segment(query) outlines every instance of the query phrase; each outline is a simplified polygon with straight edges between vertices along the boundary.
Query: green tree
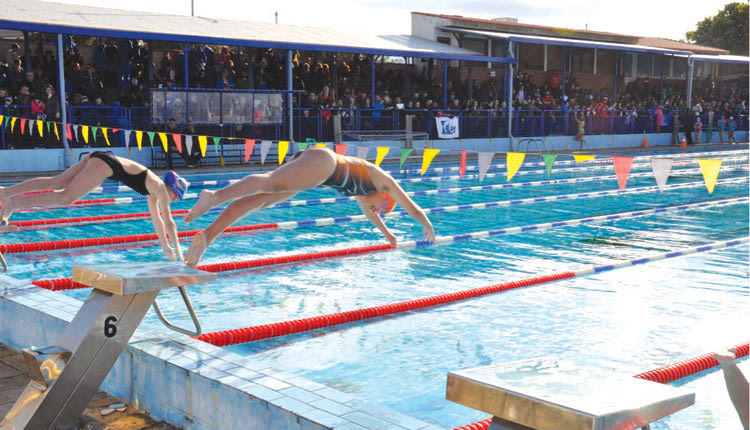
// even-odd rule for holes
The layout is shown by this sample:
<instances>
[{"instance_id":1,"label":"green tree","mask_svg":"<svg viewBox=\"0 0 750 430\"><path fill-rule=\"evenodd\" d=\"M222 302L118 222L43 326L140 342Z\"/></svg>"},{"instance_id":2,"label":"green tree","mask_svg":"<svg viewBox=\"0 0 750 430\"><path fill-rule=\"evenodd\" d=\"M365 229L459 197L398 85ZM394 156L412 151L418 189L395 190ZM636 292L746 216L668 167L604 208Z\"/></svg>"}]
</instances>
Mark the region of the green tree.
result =
<instances>
[{"instance_id":1,"label":"green tree","mask_svg":"<svg viewBox=\"0 0 750 430\"><path fill-rule=\"evenodd\" d=\"M685 34L688 41L703 45L715 47L727 50L736 55L748 56L748 26L749 16L747 3L734 2L726 5L718 14L713 17L708 17L697 23L696 31L690 31Z\"/></svg>"}]
</instances>

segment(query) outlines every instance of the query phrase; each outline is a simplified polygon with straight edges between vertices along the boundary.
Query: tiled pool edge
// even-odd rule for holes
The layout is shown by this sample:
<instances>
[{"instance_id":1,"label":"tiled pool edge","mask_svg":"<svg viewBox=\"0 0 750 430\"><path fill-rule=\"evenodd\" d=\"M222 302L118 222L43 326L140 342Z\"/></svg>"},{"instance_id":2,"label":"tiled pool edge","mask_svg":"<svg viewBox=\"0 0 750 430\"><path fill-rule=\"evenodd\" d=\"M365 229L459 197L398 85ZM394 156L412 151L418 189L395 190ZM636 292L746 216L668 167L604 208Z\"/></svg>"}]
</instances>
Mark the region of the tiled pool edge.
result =
<instances>
[{"instance_id":1,"label":"tiled pool edge","mask_svg":"<svg viewBox=\"0 0 750 430\"><path fill-rule=\"evenodd\" d=\"M245 428L283 430L289 429L312 430L332 429L339 430L437 430L441 428L360 400L355 397L306 379L255 363L252 357L243 357L209 344L165 331L137 332L101 386L103 390L125 399L150 413L153 417L187 429L222 429ZM32 346L53 345L82 303L62 294L44 290L0 273L0 341L18 349Z\"/></svg>"}]
</instances>

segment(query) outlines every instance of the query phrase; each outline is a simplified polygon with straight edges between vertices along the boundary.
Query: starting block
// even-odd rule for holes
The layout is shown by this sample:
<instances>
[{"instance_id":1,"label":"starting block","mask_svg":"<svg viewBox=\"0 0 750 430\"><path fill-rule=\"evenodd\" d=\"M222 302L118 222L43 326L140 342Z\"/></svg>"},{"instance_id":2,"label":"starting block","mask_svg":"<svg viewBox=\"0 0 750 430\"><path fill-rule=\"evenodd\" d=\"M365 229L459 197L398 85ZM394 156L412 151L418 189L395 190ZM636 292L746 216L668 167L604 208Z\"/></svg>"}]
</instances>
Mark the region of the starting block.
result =
<instances>
[{"instance_id":1,"label":"starting block","mask_svg":"<svg viewBox=\"0 0 750 430\"><path fill-rule=\"evenodd\" d=\"M450 372L447 380L446 399L491 414L493 418L488 430L556 430L560 429L579 430L616 430L649 429L649 424L693 404L696 395L688 390L600 370L578 368L570 363L559 363L553 360L524 360L524 361Z\"/></svg>"},{"instance_id":2,"label":"starting block","mask_svg":"<svg viewBox=\"0 0 750 430\"><path fill-rule=\"evenodd\" d=\"M79 417L127 344L151 305L156 306L156 299L161 290L178 286L199 333L200 327L183 286L213 281L217 275L190 268L178 263L160 263L116 264L73 268L73 280L94 288L55 346L25 349L23 354L32 378L10 411L0 423L1 429L57 429L74 428ZM173 329L183 332L188 331L169 325L158 311L163 322Z\"/></svg>"}]
</instances>

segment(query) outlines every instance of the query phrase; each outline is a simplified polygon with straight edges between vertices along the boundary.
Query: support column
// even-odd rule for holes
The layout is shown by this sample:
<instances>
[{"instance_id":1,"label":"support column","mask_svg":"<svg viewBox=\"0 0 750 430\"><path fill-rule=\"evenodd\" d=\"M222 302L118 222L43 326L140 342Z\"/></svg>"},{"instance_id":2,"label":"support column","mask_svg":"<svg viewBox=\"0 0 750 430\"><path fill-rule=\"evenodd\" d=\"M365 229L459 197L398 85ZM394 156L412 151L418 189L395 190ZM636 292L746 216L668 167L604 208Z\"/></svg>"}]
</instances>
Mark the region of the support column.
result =
<instances>
[{"instance_id":1,"label":"support column","mask_svg":"<svg viewBox=\"0 0 750 430\"><path fill-rule=\"evenodd\" d=\"M411 69L412 69L408 63L409 59L409 57L404 57L405 65L404 69L405 71L405 86L406 90L405 91L406 93L404 97L404 101L406 101L410 99L412 95L411 92Z\"/></svg>"},{"instance_id":2,"label":"support column","mask_svg":"<svg viewBox=\"0 0 750 430\"><path fill-rule=\"evenodd\" d=\"M188 50L188 45L187 43L183 43L183 55L184 59L183 63L184 69L184 88L189 88L189 76L188 78L189 72Z\"/></svg>"},{"instance_id":3,"label":"support column","mask_svg":"<svg viewBox=\"0 0 750 430\"><path fill-rule=\"evenodd\" d=\"M664 56L660 56L660 88L659 93L660 91L659 98L660 102L663 102L663 95L664 75Z\"/></svg>"},{"instance_id":4,"label":"support column","mask_svg":"<svg viewBox=\"0 0 750 430\"><path fill-rule=\"evenodd\" d=\"M287 84L287 95L288 121L289 141L294 142L293 133L293 64L293 53L290 48L287 52L287 62L286 66Z\"/></svg>"},{"instance_id":5,"label":"support column","mask_svg":"<svg viewBox=\"0 0 750 430\"><path fill-rule=\"evenodd\" d=\"M694 69L694 61L692 56L688 56L688 75L686 91L686 97L687 109L690 109L692 105L691 101L692 93L692 88Z\"/></svg>"},{"instance_id":6,"label":"support column","mask_svg":"<svg viewBox=\"0 0 750 430\"><path fill-rule=\"evenodd\" d=\"M620 54L619 51L615 57L614 71L613 94L613 100L617 99L618 86L619 76Z\"/></svg>"},{"instance_id":7,"label":"support column","mask_svg":"<svg viewBox=\"0 0 750 430\"><path fill-rule=\"evenodd\" d=\"M371 69L371 96L370 98L371 102L371 106L368 108L373 108L375 99L375 56L370 54L369 59L370 57Z\"/></svg>"},{"instance_id":8,"label":"support column","mask_svg":"<svg viewBox=\"0 0 750 430\"><path fill-rule=\"evenodd\" d=\"M446 110L447 108L447 68L448 60L442 60L443 70L443 109Z\"/></svg>"},{"instance_id":9,"label":"support column","mask_svg":"<svg viewBox=\"0 0 750 430\"><path fill-rule=\"evenodd\" d=\"M509 144L509 150L513 151L512 121L513 109L512 103L513 99L513 64L509 62L508 67L508 88L506 94L506 100L507 114L508 120L507 125ZM514 45L512 41L509 41L508 46L508 58L515 58L513 50L514 49Z\"/></svg>"},{"instance_id":10,"label":"support column","mask_svg":"<svg viewBox=\"0 0 750 430\"><path fill-rule=\"evenodd\" d=\"M254 60L250 50L254 48L248 48L248 77L249 81L248 86L249 89L254 89Z\"/></svg>"},{"instance_id":11,"label":"support column","mask_svg":"<svg viewBox=\"0 0 750 430\"><path fill-rule=\"evenodd\" d=\"M63 53L63 38L61 33L57 33L57 43L56 56L58 77L59 108L61 115L61 128L60 132L65 150L63 153L63 165L65 168L69 167L68 154L68 150L70 149L67 134L67 110L65 96L66 91L65 89Z\"/></svg>"},{"instance_id":12,"label":"support column","mask_svg":"<svg viewBox=\"0 0 750 430\"><path fill-rule=\"evenodd\" d=\"M31 64L30 41L30 37L28 31L23 31L24 45L24 72L31 71ZM10 67L13 65L7 65Z\"/></svg>"}]
</instances>

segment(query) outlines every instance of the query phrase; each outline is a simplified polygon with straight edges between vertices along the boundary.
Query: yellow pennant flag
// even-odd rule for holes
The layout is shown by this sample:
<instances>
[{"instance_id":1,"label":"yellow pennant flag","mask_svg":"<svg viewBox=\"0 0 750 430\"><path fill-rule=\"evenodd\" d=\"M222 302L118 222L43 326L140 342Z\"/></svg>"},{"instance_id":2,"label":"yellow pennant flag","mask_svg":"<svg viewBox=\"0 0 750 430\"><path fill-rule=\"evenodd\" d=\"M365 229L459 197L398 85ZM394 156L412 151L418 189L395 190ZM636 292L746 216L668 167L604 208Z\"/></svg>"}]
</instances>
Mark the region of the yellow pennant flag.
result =
<instances>
[{"instance_id":1,"label":"yellow pennant flag","mask_svg":"<svg viewBox=\"0 0 750 430\"><path fill-rule=\"evenodd\" d=\"M201 153L203 157L205 157L207 145L207 137L205 136L198 136L198 139Z\"/></svg>"},{"instance_id":2,"label":"yellow pennant flag","mask_svg":"<svg viewBox=\"0 0 750 430\"><path fill-rule=\"evenodd\" d=\"M285 157L288 151L289 146L289 142L287 141L279 141L278 146L278 157L280 166L283 162Z\"/></svg>"},{"instance_id":3,"label":"yellow pennant flag","mask_svg":"<svg viewBox=\"0 0 750 430\"><path fill-rule=\"evenodd\" d=\"M88 126L84 125L83 127L82 125L82 133L85 143L88 144Z\"/></svg>"},{"instance_id":4,"label":"yellow pennant flag","mask_svg":"<svg viewBox=\"0 0 750 430\"><path fill-rule=\"evenodd\" d=\"M14 132L14 129L15 123L17 119L16 117L11 117L11 132Z\"/></svg>"},{"instance_id":5,"label":"yellow pennant flag","mask_svg":"<svg viewBox=\"0 0 750 430\"><path fill-rule=\"evenodd\" d=\"M104 127L102 127L102 133L105 139L107 146L111 146L109 141L108 138L107 132L108 128Z\"/></svg>"},{"instance_id":6,"label":"yellow pennant flag","mask_svg":"<svg viewBox=\"0 0 750 430\"><path fill-rule=\"evenodd\" d=\"M520 168L523 162L525 157L525 153L518 153L509 152L507 155L507 181L510 181L511 179L517 172Z\"/></svg>"},{"instance_id":7,"label":"yellow pennant flag","mask_svg":"<svg viewBox=\"0 0 750 430\"><path fill-rule=\"evenodd\" d=\"M41 137L43 137L43 121L39 120L37 122L37 126L40 138Z\"/></svg>"},{"instance_id":8,"label":"yellow pennant flag","mask_svg":"<svg viewBox=\"0 0 750 430\"><path fill-rule=\"evenodd\" d=\"M167 136L166 133L162 132L159 132L158 134L163 146L165 152L168 152Z\"/></svg>"},{"instance_id":9,"label":"yellow pennant flag","mask_svg":"<svg viewBox=\"0 0 750 430\"><path fill-rule=\"evenodd\" d=\"M390 149L391 148L386 146L384 147L379 146L378 148L377 146L377 155L375 164L379 166L380 164L388 153Z\"/></svg>"},{"instance_id":10,"label":"yellow pennant flag","mask_svg":"<svg viewBox=\"0 0 750 430\"><path fill-rule=\"evenodd\" d=\"M421 175L425 175L424 174L434 158L440 151L439 149L425 148L423 156Z\"/></svg>"},{"instance_id":11,"label":"yellow pennant flag","mask_svg":"<svg viewBox=\"0 0 750 430\"><path fill-rule=\"evenodd\" d=\"M135 132L136 136L137 146L139 151L141 150L142 146L143 131L140 131L136 130Z\"/></svg>"},{"instance_id":12,"label":"yellow pennant flag","mask_svg":"<svg viewBox=\"0 0 750 430\"><path fill-rule=\"evenodd\" d=\"M721 159L698 159L699 165L702 171L703 176L709 193L713 193L716 182L719 174L720 168L722 161Z\"/></svg>"},{"instance_id":13,"label":"yellow pennant flag","mask_svg":"<svg viewBox=\"0 0 750 430\"><path fill-rule=\"evenodd\" d=\"M56 123L53 122L54 131L58 141L59 140L60 140L59 132Z\"/></svg>"},{"instance_id":14,"label":"yellow pennant flag","mask_svg":"<svg viewBox=\"0 0 750 430\"><path fill-rule=\"evenodd\" d=\"M0 115L0 125L2 124L4 119L4 115Z\"/></svg>"},{"instance_id":15,"label":"yellow pennant flag","mask_svg":"<svg viewBox=\"0 0 750 430\"><path fill-rule=\"evenodd\" d=\"M316 143L316 146L319 147L326 147L326 143Z\"/></svg>"},{"instance_id":16,"label":"yellow pennant flag","mask_svg":"<svg viewBox=\"0 0 750 430\"><path fill-rule=\"evenodd\" d=\"M574 155L574 159L576 163L581 162L587 161L595 159L595 155Z\"/></svg>"}]
</instances>

